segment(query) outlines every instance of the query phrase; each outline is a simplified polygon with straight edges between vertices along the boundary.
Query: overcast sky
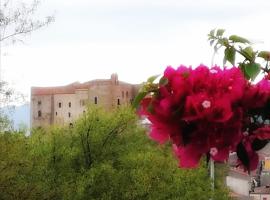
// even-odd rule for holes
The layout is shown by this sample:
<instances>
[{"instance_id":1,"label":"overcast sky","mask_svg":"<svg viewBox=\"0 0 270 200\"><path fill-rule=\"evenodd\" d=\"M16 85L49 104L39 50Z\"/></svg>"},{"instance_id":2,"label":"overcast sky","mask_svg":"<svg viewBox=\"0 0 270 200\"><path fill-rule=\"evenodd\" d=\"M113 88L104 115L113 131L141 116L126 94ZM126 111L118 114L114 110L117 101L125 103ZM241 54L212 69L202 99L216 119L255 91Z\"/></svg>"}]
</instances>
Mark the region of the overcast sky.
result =
<instances>
[{"instance_id":1,"label":"overcast sky","mask_svg":"<svg viewBox=\"0 0 270 200\"><path fill-rule=\"evenodd\" d=\"M52 86L63 85L78 81L82 82L98 78L109 78L111 73L118 73L120 80L132 83L139 83L145 81L149 76L162 73L166 66L170 65L176 67L182 64L196 66L202 63L210 66L212 51L207 41L207 33L214 28L225 28L228 35L237 34L258 42L257 48L261 50L270 50L270 30L269 26L270 14L270 0L225 0L221 1L215 0L188 1L180 0L43 0L39 8L39 16L55 13L55 22L49 26L40 30L25 38L25 44L17 44L3 48L2 57L2 64L3 78L8 81L18 90L29 96L31 86ZM215 61L220 64L220 58Z\"/></svg>"}]
</instances>

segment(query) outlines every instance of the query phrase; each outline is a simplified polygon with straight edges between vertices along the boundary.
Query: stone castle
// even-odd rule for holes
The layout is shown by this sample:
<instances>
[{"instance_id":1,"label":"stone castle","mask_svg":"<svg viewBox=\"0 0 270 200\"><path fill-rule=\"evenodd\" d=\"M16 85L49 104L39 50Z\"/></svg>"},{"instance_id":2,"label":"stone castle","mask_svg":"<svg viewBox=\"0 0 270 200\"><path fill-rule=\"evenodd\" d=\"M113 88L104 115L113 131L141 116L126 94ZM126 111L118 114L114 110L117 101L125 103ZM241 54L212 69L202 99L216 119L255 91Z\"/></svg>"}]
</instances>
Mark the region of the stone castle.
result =
<instances>
[{"instance_id":1,"label":"stone castle","mask_svg":"<svg viewBox=\"0 0 270 200\"><path fill-rule=\"evenodd\" d=\"M91 104L99 105L108 111L121 105L127 105L131 103L138 91L140 85L135 85L119 81L117 74L112 74L110 79L98 79L83 83L76 82L65 86L53 87L31 87L31 127L42 127L50 125L73 125L73 123L86 109L86 105Z\"/></svg>"}]
</instances>

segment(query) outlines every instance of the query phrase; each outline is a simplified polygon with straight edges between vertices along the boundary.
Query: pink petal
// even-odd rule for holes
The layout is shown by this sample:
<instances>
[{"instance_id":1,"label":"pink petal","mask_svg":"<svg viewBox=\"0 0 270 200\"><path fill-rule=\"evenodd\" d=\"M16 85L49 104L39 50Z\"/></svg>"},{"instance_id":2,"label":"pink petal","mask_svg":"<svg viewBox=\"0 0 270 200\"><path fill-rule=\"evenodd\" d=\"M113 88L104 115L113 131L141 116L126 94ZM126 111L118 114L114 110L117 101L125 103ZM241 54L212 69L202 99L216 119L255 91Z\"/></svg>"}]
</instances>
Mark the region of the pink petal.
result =
<instances>
[{"instance_id":1,"label":"pink petal","mask_svg":"<svg viewBox=\"0 0 270 200\"><path fill-rule=\"evenodd\" d=\"M270 126L266 126L266 127L259 128L255 131L253 132L256 134L253 136L259 139L262 140L270 139Z\"/></svg>"},{"instance_id":2,"label":"pink petal","mask_svg":"<svg viewBox=\"0 0 270 200\"><path fill-rule=\"evenodd\" d=\"M160 129L155 127L152 127L152 129L150 135L149 135L151 139L153 139L155 141L159 142L161 144L165 143L169 138L169 134L163 130Z\"/></svg>"},{"instance_id":3,"label":"pink petal","mask_svg":"<svg viewBox=\"0 0 270 200\"><path fill-rule=\"evenodd\" d=\"M197 148L193 145L188 145L184 147L173 148L177 156L180 160L179 165L179 167L184 168L193 168L198 167L200 159L201 159L202 155L202 154L200 151L199 147Z\"/></svg>"},{"instance_id":4,"label":"pink petal","mask_svg":"<svg viewBox=\"0 0 270 200\"><path fill-rule=\"evenodd\" d=\"M228 148L224 148L222 149L218 149L218 151L216 155L210 157L214 158L213 159L213 160L222 162L228 159L229 151L229 149Z\"/></svg>"},{"instance_id":5,"label":"pink petal","mask_svg":"<svg viewBox=\"0 0 270 200\"><path fill-rule=\"evenodd\" d=\"M169 66L165 69L164 73L164 77L168 78L170 80L172 77L173 76L175 75L176 70L170 66Z\"/></svg>"}]
</instances>

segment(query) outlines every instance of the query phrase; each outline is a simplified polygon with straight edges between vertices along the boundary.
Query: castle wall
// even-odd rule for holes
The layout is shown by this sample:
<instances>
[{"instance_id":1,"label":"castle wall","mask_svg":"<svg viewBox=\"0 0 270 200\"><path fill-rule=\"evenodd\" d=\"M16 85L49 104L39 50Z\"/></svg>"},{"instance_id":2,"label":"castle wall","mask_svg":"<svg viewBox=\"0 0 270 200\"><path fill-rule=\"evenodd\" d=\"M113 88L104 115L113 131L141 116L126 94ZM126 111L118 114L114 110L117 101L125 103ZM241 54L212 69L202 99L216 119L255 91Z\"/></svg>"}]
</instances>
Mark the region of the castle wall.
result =
<instances>
[{"instance_id":1,"label":"castle wall","mask_svg":"<svg viewBox=\"0 0 270 200\"><path fill-rule=\"evenodd\" d=\"M52 95L40 95L36 96L32 96L31 101L31 124L35 127L41 127L47 126L52 124L52 117L51 113L52 103Z\"/></svg>"},{"instance_id":2,"label":"castle wall","mask_svg":"<svg viewBox=\"0 0 270 200\"><path fill-rule=\"evenodd\" d=\"M126 105L130 104L132 99L134 98L133 91L133 86L129 84L120 83L119 85L114 85L112 99L112 106L115 107L121 105Z\"/></svg>"},{"instance_id":3,"label":"castle wall","mask_svg":"<svg viewBox=\"0 0 270 200\"><path fill-rule=\"evenodd\" d=\"M76 90L75 95L75 99L74 116L76 120L85 110L86 112L86 108L89 101L88 96L89 92L88 89L83 89L85 90Z\"/></svg>"},{"instance_id":4,"label":"castle wall","mask_svg":"<svg viewBox=\"0 0 270 200\"><path fill-rule=\"evenodd\" d=\"M137 86L118 81L117 74L113 74L110 79L102 79L90 81L82 84L78 83L74 83L66 86L54 87L48 87L44 88L40 87L32 87L31 112L31 121L32 127L46 126L55 124L58 125L72 125L86 109L88 104L93 105L98 105L108 111L119 106L130 104L136 94ZM39 112L41 112L41 116L39 116ZM41 104L37 103L41 101Z\"/></svg>"},{"instance_id":5,"label":"castle wall","mask_svg":"<svg viewBox=\"0 0 270 200\"><path fill-rule=\"evenodd\" d=\"M72 122L74 118L74 113L76 112L75 95L76 94L55 94L54 97L54 114L53 112L54 118L54 124L60 125L64 125L66 123L72 123Z\"/></svg>"},{"instance_id":6,"label":"castle wall","mask_svg":"<svg viewBox=\"0 0 270 200\"><path fill-rule=\"evenodd\" d=\"M106 109L106 110L110 110L112 108L111 99L112 93L111 89L111 85L107 84L96 84L89 87L89 101L90 105L97 105L102 107Z\"/></svg>"}]
</instances>

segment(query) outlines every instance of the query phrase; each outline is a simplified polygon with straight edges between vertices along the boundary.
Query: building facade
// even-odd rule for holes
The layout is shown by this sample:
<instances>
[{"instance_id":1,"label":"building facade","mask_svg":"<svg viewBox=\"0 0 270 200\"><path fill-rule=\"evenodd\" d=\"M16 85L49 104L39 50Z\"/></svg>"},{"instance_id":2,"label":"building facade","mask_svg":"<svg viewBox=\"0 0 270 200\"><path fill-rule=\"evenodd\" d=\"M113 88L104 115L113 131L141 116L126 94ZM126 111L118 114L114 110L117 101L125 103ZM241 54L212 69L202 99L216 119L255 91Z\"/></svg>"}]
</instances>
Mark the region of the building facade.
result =
<instances>
[{"instance_id":1,"label":"building facade","mask_svg":"<svg viewBox=\"0 0 270 200\"><path fill-rule=\"evenodd\" d=\"M140 85L135 85L119 81L117 74L112 74L110 79L98 79L83 83L76 82L65 86L53 87L31 87L31 127L42 127L52 125L72 125L74 121L84 112L86 111L86 105L90 104L99 105L108 111L121 105L127 105L131 103L138 91Z\"/></svg>"}]
</instances>

